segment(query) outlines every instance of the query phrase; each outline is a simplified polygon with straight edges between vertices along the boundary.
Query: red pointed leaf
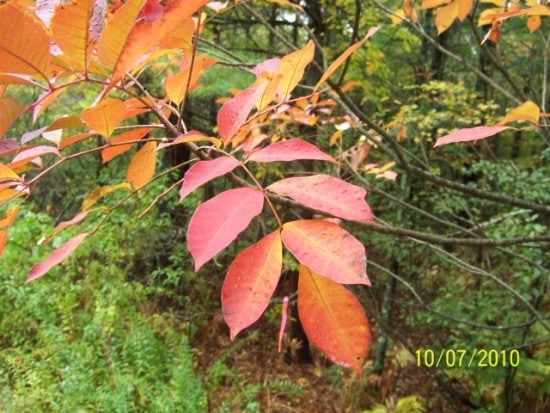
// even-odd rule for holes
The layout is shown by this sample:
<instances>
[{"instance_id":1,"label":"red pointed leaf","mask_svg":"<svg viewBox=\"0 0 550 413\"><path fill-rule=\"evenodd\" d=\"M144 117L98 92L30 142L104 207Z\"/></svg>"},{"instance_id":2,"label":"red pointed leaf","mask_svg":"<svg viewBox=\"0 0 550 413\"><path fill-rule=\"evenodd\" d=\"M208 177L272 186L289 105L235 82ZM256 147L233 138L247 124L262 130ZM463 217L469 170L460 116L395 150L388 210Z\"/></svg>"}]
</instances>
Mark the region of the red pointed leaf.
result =
<instances>
[{"instance_id":1,"label":"red pointed leaf","mask_svg":"<svg viewBox=\"0 0 550 413\"><path fill-rule=\"evenodd\" d=\"M266 82L257 86L254 86L244 90L239 93L233 98L224 104L218 113L217 118L217 124L219 133L222 139L225 143L229 142L233 136L245 122L250 112L262 95L267 85Z\"/></svg>"},{"instance_id":2,"label":"red pointed leaf","mask_svg":"<svg viewBox=\"0 0 550 413\"><path fill-rule=\"evenodd\" d=\"M503 126L477 126L479 127L468 128L464 128L459 130L455 132L444 136L438 139L437 140L434 146L435 147L441 146L446 144L453 143L469 141L474 141L490 137L504 130L509 129L509 127Z\"/></svg>"},{"instance_id":3,"label":"red pointed leaf","mask_svg":"<svg viewBox=\"0 0 550 413\"><path fill-rule=\"evenodd\" d=\"M33 266L27 278L26 282L32 281L46 274L51 268L65 260L82 242L89 233L82 233L70 239L53 252L50 255L46 260Z\"/></svg>"},{"instance_id":4,"label":"red pointed leaf","mask_svg":"<svg viewBox=\"0 0 550 413\"><path fill-rule=\"evenodd\" d=\"M263 207L264 197L263 193L253 188L238 188L223 192L198 206L190 221L187 237L189 250L195 261L195 271L199 270L203 265L231 243L249 224L253 218L261 213Z\"/></svg>"},{"instance_id":5,"label":"red pointed leaf","mask_svg":"<svg viewBox=\"0 0 550 413\"><path fill-rule=\"evenodd\" d=\"M323 152L316 146L303 140L296 138L273 143L264 148L253 153L248 158L248 160L259 162L275 162L279 161L308 160L323 160L333 162L335 162L333 158Z\"/></svg>"},{"instance_id":6,"label":"red pointed leaf","mask_svg":"<svg viewBox=\"0 0 550 413\"><path fill-rule=\"evenodd\" d=\"M281 235L282 240L286 248L303 264L307 266L317 273L339 283L348 284L364 284L370 286L370 282L366 274L366 255L364 247L361 243L344 229L333 223L325 221L300 220L285 223Z\"/></svg>"},{"instance_id":7,"label":"red pointed leaf","mask_svg":"<svg viewBox=\"0 0 550 413\"><path fill-rule=\"evenodd\" d=\"M238 333L252 324L261 316L267 307L280 278L282 266L282 246L279 229L238 254L230 266L224 281L221 294L222 308L225 320L229 327L231 340L234 340Z\"/></svg>"},{"instance_id":8,"label":"red pointed leaf","mask_svg":"<svg viewBox=\"0 0 550 413\"><path fill-rule=\"evenodd\" d=\"M14 169L26 164L27 163L40 156L50 153L52 153L59 157L61 156L57 148L49 146L38 146L23 151L13 158L10 164L9 163L10 168Z\"/></svg>"},{"instance_id":9,"label":"red pointed leaf","mask_svg":"<svg viewBox=\"0 0 550 413\"><path fill-rule=\"evenodd\" d=\"M372 215L369 207L365 200L366 193L365 189L348 183L340 179L325 175L315 175L303 177L294 177L280 180L272 184L265 189L291 198L311 208L328 213L332 215L340 218L362 222L372 222Z\"/></svg>"},{"instance_id":10,"label":"red pointed leaf","mask_svg":"<svg viewBox=\"0 0 550 413\"><path fill-rule=\"evenodd\" d=\"M368 320L361 305L356 297L342 285L324 277L318 275L302 264L300 268L298 291L298 307L299 317L308 339L330 359L337 364L352 369L358 373L361 373L363 363L366 356L370 340L370 333Z\"/></svg>"},{"instance_id":11,"label":"red pointed leaf","mask_svg":"<svg viewBox=\"0 0 550 413\"><path fill-rule=\"evenodd\" d=\"M239 165L239 161L234 158L224 156L212 160L196 162L185 174L183 183L180 192L180 200L184 198L194 190L208 182L216 178L224 175L230 172Z\"/></svg>"}]
</instances>

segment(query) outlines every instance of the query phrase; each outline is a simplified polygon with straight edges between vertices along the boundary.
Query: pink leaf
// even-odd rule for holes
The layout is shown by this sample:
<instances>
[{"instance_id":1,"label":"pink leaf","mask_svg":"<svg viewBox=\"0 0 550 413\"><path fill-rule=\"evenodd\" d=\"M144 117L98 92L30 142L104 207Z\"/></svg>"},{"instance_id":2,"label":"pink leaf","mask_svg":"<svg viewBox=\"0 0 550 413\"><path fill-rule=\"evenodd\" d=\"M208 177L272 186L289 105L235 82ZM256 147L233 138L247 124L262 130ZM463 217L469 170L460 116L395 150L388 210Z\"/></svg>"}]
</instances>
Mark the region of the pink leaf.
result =
<instances>
[{"instance_id":1,"label":"pink leaf","mask_svg":"<svg viewBox=\"0 0 550 413\"><path fill-rule=\"evenodd\" d=\"M334 216L349 220L361 222L372 222L372 215L369 207L365 200L366 190L362 188L348 183L338 178L326 175L312 175L314 176L288 178L277 181L266 188L268 190L289 197L306 206L321 211L326 212Z\"/></svg>"},{"instance_id":2,"label":"pink leaf","mask_svg":"<svg viewBox=\"0 0 550 413\"><path fill-rule=\"evenodd\" d=\"M287 322L288 312L289 297L285 296L283 300L282 306L281 317L281 321L278 340L278 352L280 353L282 350L282 342L286 325Z\"/></svg>"},{"instance_id":3,"label":"pink leaf","mask_svg":"<svg viewBox=\"0 0 550 413\"><path fill-rule=\"evenodd\" d=\"M81 212L71 219L60 223L55 227L52 235L58 233L67 227L73 225L77 224L84 220L90 211L83 211L85 212Z\"/></svg>"},{"instance_id":4,"label":"pink leaf","mask_svg":"<svg viewBox=\"0 0 550 413\"><path fill-rule=\"evenodd\" d=\"M303 220L284 223L281 235L284 246L302 263L320 275L329 278L338 283L347 284L364 284L370 286L370 282L366 274L366 255L364 247L358 240L338 225L325 221Z\"/></svg>"},{"instance_id":5,"label":"pink leaf","mask_svg":"<svg viewBox=\"0 0 550 413\"><path fill-rule=\"evenodd\" d=\"M267 85L266 82L257 86L254 86L244 90L239 93L233 98L224 104L218 113L217 118L217 124L219 133L222 139L225 143L229 142L233 136L245 122L250 112L262 95Z\"/></svg>"},{"instance_id":6,"label":"pink leaf","mask_svg":"<svg viewBox=\"0 0 550 413\"><path fill-rule=\"evenodd\" d=\"M215 178L225 175L234 169L239 165L239 161L231 157L223 156L213 160L203 161L199 161L190 167L184 176L184 180L180 192L180 201L194 190Z\"/></svg>"},{"instance_id":7,"label":"pink leaf","mask_svg":"<svg viewBox=\"0 0 550 413\"><path fill-rule=\"evenodd\" d=\"M265 162L288 161L307 159L310 160L323 160L333 162L335 162L333 158L320 150L317 146L297 138L287 140L273 143L262 149L255 152L247 159L258 162Z\"/></svg>"},{"instance_id":8,"label":"pink leaf","mask_svg":"<svg viewBox=\"0 0 550 413\"><path fill-rule=\"evenodd\" d=\"M37 146L23 151L13 158L10 164L9 163L10 168L14 169L25 164L38 157L50 153L52 153L59 157L61 156L59 152L56 148L49 146Z\"/></svg>"},{"instance_id":9,"label":"pink leaf","mask_svg":"<svg viewBox=\"0 0 550 413\"><path fill-rule=\"evenodd\" d=\"M254 74L258 77L263 73L267 72L270 73L278 73L280 68L280 61L282 61L278 58L272 58L267 60L256 65L251 71Z\"/></svg>"},{"instance_id":10,"label":"pink leaf","mask_svg":"<svg viewBox=\"0 0 550 413\"><path fill-rule=\"evenodd\" d=\"M44 261L33 266L27 278L26 282L32 281L46 274L51 268L65 260L82 242L89 233L82 233L71 239L63 244L57 249Z\"/></svg>"},{"instance_id":11,"label":"pink leaf","mask_svg":"<svg viewBox=\"0 0 550 413\"><path fill-rule=\"evenodd\" d=\"M253 218L261 213L263 207L264 197L263 193L253 188L238 188L223 192L198 206L191 218L187 238L189 250L195 261L195 271L199 270L203 265L231 243L249 224Z\"/></svg>"},{"instance_id":12,"label":"pink leaf","mask_svg":"<svg viewBox=\"0 0 550 413\"><path fill-rule=\"evenodd\" d=\"M490 137L502 131L511 128L504 126L479 126L477 127L460 129L453 133L444 136L438 139L433 147L436 147L451 143L463 142L468 141L474 141Z\"/></svg>"},{"instance_id":13,"label":"pink leaf","mask_svg":"<svg viewBox=\"0 0 550 413\"><path fill-rule=\"evenodd\" d=\"M224 281L221 295L223 314L230 331L231 340L235 339L236 335L259 319L267 307L280 278L282 267L282 247L279 229L268 235L258 242L238 254L230 266Z\"/></svg>"}]
</instances>

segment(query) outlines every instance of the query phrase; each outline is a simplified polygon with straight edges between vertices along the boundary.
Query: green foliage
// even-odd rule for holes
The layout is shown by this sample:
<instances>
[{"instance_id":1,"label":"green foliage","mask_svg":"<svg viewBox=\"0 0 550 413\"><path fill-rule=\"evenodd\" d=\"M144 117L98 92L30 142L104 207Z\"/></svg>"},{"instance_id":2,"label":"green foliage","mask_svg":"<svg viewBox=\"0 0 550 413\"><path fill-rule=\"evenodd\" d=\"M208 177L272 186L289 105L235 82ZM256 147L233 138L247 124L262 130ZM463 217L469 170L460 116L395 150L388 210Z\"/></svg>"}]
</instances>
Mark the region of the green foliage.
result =
<instances>
[{"instance_id":1,"label":"green foliage","mask_svg":"<svg viewBox=\"0 0 550 413\"><path fill-rule=\"evenodd\" d=\"M104 226L98 241L85 244L63 267L51 272L45 283L24 284L25 272L19 262L35 260L44 254L43 249L35 245L41 231L48 232L52 230L51 219L26 209L21 212L25 219L18 220L10 232L10 242L0 263L2 306L0 310L0 410L9 412L72 411L126 412L131 411L171 412L203 412L206 408L206 396L200 380L196 377L193 367L193 355L184 333L186 326L167 313L157 314L150 306L146 292L140 283L126 280L125 265L135 251L131 245L124 245L124 232L118 231L118 226Z\"/></svg>"}]
</instances>

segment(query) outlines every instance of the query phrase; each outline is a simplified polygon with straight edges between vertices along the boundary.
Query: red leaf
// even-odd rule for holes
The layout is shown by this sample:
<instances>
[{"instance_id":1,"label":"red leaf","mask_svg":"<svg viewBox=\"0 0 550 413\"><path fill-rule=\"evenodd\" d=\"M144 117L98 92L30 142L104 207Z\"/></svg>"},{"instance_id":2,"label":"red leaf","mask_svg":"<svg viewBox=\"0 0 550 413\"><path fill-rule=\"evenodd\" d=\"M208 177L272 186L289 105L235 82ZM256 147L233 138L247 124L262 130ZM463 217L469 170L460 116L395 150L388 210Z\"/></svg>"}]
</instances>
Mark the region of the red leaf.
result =
<instances>
[{"instance_id":1,"label":"red leaf","mask_svg":"<svg viewBox=\"0 0 550 413\"><path fill-rule=\"evenodd\" d=\"M317 146L297 138L287 140L273 143L262 149L251 154L248 159L257 162L267 162L288 161L308 159L309 160L323 160L333 162L335 162L333 158L320 150Z\"/></svg>"},{"instance_id":2,"label":"red leaf","mask_svg":"<svg viewBox=\"0 0 550 413\"><path fill-rule=\"evenodd\" d=\"M444 136L438 139L433 147L436 147L451 143L463 142L468 141L474 141L490 137L504 130L509 129L509 127L503 126L477 126L479 127L468 128L464 128L459 130L455 132Z\"/></svg>"},{"instance_id":3,"label":"red leaf","mask_svg":"<svg viewBox=\"0 0 550 413\"><path fill-rule=\"evenodd\" d=\"M238 254L230 266L224 281L221 294L222 308L225 320L230 329L230 336L233 341L238 333L252 324L261 316L267 307L280 278L282 266L282 247L279 229L268 235L258 242Z\"/></svg>"},{"instance_id":4,"label":"red leaf","mask_svg":"<svg viewBox=\"0 0 550 413\"><path fill-rule=\"evenodd\" d=\"M340 179L325 175L314 175L305 177L294 177L280 180L270 185L265 189L291 198L311 208L328 213L341 218L361 222L372 222L372 215L369 207L365 200L366 190L362 188L348 183Z\"/></svg>"},{"instance_id":5,"label":"red leaf","mask_svg":"<svg viewBox=\"0 0 550 413\"><path fill-rule=\"evenodd\" d=\"M185 174L183 183L180 192L180 200L181 200L193 191L211 180L224 175L235 169L240 164L239 161L231 157L223 156L213 160L203 161L199 161L189 168L189 169Z\"/></svg>"},{"instance_id":6,"label":"red leaf","mask_svg":"<svg viewBox=\"0 0 550 413\"><path fill-rule=\"evenodd\" d=\"M302 264L300 268L298 291L298 307L299 317L308 339L330 359L337 364L352 369L360 374L365 359L370 341L370 334L368 320L361 305L355 296L343 286L327 278L318 275Z\"/></svg>"},{"instance_id":7,"label":"red leaf","mask_svg":"<svg viewBox=\"0 0 550 413\"><path fill-rule=\"evenodd\" d=\"M233 136L245 122L250 112L262 95L267 85L266 82L257 86L251 87L242 91L222 106L217 116L217 121L218 131L222 139L225 143L229 142Z\"/></svg>"},{"instance_id":8,"label":"red leaf","mask_svg":"<svg viewBox=\"0 0 550 413\"><path fill-rule=\"evenodd\" d=\"M82 242L89 233L82 233L71 239L63 244L57 249L44 261L33 266L27 278L26 282L32 281L46 274L51 268L65 260Z\"/></svg>"},{"instance_id":9,"label":"red leaf","mask_svg":"<svg viewBox=\"0 0 550 413\"><path fill-rule=\"evenodd\" d=\"M45 154L52 153L59 157L61 156L59 152L56 148L49 146L38 146L26 150L20 153L14 157L10 164L9 163L10 168L14 169L24 165L34 159Z\"/></svg>"},{"instance_id":10,"label":"red leaf","mask_svg":"<svg viewBox=\"0 0 550 413\"><path fill-rule=\"evenodd\" d=\"M366 274L366 255L364 247L358 240L338 225L325 221L303 220L284 223L281 235L282 240L286 248L303 264L307 266L317 273L339 283L348 284L364 284L370 286L370 282Z\"/></svg>"},{"instance_id":11,"label":"red leaf","mask_svg":"<svg viewBox=\"0 0 550 413\"><path fill-rule=\"evenodd\" d=\"M264 197L263 193L253 188L238 188L223 192L198 206L190 221L187 238L189 250L195 261L195 272L205 263L230 244L249 224L252 219L261 213L263 207Z\"/></svg>"}]
</instances>

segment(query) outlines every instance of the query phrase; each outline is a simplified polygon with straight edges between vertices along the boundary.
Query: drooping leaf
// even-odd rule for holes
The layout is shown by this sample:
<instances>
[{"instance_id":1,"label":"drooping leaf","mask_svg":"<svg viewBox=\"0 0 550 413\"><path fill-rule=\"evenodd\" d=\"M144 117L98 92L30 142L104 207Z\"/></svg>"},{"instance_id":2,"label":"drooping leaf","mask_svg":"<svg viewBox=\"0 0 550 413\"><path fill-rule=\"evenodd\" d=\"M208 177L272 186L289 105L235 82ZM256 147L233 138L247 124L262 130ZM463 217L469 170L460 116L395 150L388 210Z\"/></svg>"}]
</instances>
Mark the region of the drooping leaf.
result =
<instances>
[{"instance_id":1,"label":"drooping leaf","mask_svg":"<svg viewBox=\"0 0 550 413\"><path fill-rule=\"evenodd\" d=\"M317 83L314 89L318 89L320 85L324 83L349 57L353 53L360 47L364 44L366 40L376 33L379 27L371 27L364 38L347 48L328 68Z\"/></svg>"},{"instance_id":2,"label":"drooping leaf","mask_svg":"<svg viewBox=\"0 0 550 413\"><path fill-rule=\"evenodd\" d=\"M361 373L363 363L367 353L370 342L370 333L368 320L361 305L356 297L348 290L340 284L319 275L304 265L300 265L300 270L298 288L298 311L300 320L306 334L311 343L322 351L334 363Z\"/></svg>"},{"instance_id":3,"label":"drooping leaf","mask_svg":"<svg viewBox=\"0 0 550 413\"><path fill-rule=\"evenodd\" d=\"M102 198L112 192L122 189L131 189L131 187L128 183L124 182L119 184L113 185L108 185L96 188L89 193L86 197L82 203L81 210L86 211Z\"/></svg>"},{"instance_id":4,"label":"drooping leaf","mask_svg":"<svg viewBox=\"0 0 550 413\"><path fill-rule=\"evenodd\" d=\"M238 160L234 158L224 156L212 160L200 161L197 162L188 169L184 176L184 180L180 190L180 201L193 191L208 182L216 178L224 175L230 172L240 164Z\"/></svg>"},{"instance_id":5,"label":"drooping leaf","mask_svg":"<svg viewBox=\"0 0 550 413\"><path fill-rule=\"evenodd\" d=\"M371 285L366 273L366 255L364 246L355 238L344 229L333 223L325 221L303 220L284 223L281 235L284 245L300 263L307 266L317 273L336 282L346 284L360 284Z\"/></svg>"},{"instance_id":6,"label":"drooping leaf","mask_svg":"<svg viewBox=\"0 0 550 413\"><path fill-rule=\"evenodd\" d=\"M148 141L134 155L131 160L127 171L126 180L133 185L136 189L140 188L149 182L153 178L156 167L156 157L157 153L156 149L157 143L154 141Z\"/></svg>"},{"instance_id":7,"label":"drooping leaf","mask_svg":"<svg viewBox=\"0 0 550 413\"><path fill-rule=\"evenodd\" d=\"M444 6L437 9L436 12L435 22L438 33L439 34L449 29L454 21L458 17L459 11L459 7L458 0L452 0L450 3Z\"/></svg>"},{"instance_id":8,"label":"drooping leaf","mask_svg":"<svg viewBox=\"0 0 550 413\"><path fill-rule=\"evenodd\" d=\"M53 252L50 255L47 259L33 266L27 278L26 282L32 281L46 274L51 268L65 260L82 242L89 233L82 233L70 239Z\"/></svg>"},{"instance_id":9,"label":"drooping leaf","mask_svg":"<svg viewBox=\"0 0 550 413\"><path fill-rule=\"evenodd\" d=\"M50 146L38 146L27 149L21 152L13 158L9 165L10 168L15 169L19 167L28 163L36 158L46 154L54 154L59 157L62 157L57 148Z\"/></svg>"},{"instance_id":10,"label":"drooping leaf","mask_svg":"<svg viewBox=\"0 0 550 413\"><path fill-rule=\"evenodd\" d=\"M479 127L468 128L464 128L452 133L437 139L434 147L436 147L451 143L463 142L468 141L475 141L486 138L490 137L504 130L509 129L509 127L503 126L477 126Z\"/></svg>"},{"instance_id":11,"label":"drooping leaf","mask_svg":"<svg viewBox=\"0 0 550 413\"><path fill-rule=\"evenodd\" d=\"M108 69L113 70L117 64L120 58L130 33L145 0L127 0L124 4L109 21L101 33L97 43L97 52L100 60Z\"/></svg>"},{"instance_id":12,"label":"drooping leaf","mask_svg":"<svg viewBox=\"0 0 550 413\"><path fill-rule=\"evenodd\" d=\"M293 138L285 141L281 141L273 143L262 149L252 153L248 158L249 161L262 162L290 161L299 160L321 160L335 162L333 158L323 152L316 146L303 140L297 138Z\"/></svg>"},{"instance_id":13,"label":"drooping leaf","mask_svg":"<svg viewBox=\"0 0 550 413\"><path fill-rule=\"evenodd\" d=\"M10 126L17 118L21 114L23 110L21 106L16 100L11 97L7 96L0 96L0 139L6 133Z\"/></svg>"},{"instance_id":14,"label":"drooping leaf","mask_svg":"<svg viewBox=\"0 0 550 413\"><path fill-rule=\"evenodd\" d=\"M124 132L114 137L109 140L109 145L113 145L102 150L102 155L101 153L103 164L122 154L130 150L133 145L133 143L143 138L146 134L150 132L153 128L147 127L142 128L137 128L130 131Z\"/></svg>"},{"instance_id":15,"label":"drooping leaf","mask_svg":"<svg viewBox=\"0 0 550 413\"><path fill-rule=\"evenodd\" d=\"M107 98L98 103L95 107L84 110L82 114L82 118L90 128L105 137L110 137L116 127L125 117L126 111L126 107L125 103L117 99Z\"/></svg>"},{"instance_id":16,"label":"drooping leaf","mask_svg":"<svg viewBox=\"0 0 550 413\"><path fill-rule=\"evenodd\" d=\"M537 104L531 101L528 101L511 110L497 125L503 125L515 121L528 121L535 124L539 124L540 110Z\"/></svg>"},{"instance_id":17,"label":"drooping leaf","mask_svg":"<svg viewBox=\"0 0 550 413\"><path fill-rule=\"evenodd\" d=\"M48 82L50 70L50 39L43 24L37 17L30 13L24 11L9 2L0 5L0 73L23 74L41 77Z\"/></svg>"},{"instance_id":18,"label":"drooping leaf","mask_svg":"<svg viewBox=\"0 0 550 413\"><path fill-rule=\"evenodd\" d=\"M285 328L287 321L288 317L288 313L289 297L285 296L283 299L281 315L281 322L279 331L278 342L278 352L281 353L282 349L282 344Z\"/></svg>"},{"instance_id":19,"label":"drooping leaf","mask_svg":"<svg viewBox=\"0 0 550 413\"><path fill-rule=\"evenodd\" d=\"M223 105L217 115L217 123L218 131L222 139L227 144L245 122L250 112L255 107L256 103L261 97L267 85L266 82L257 86L251 87L242 91Z\"/></svg>"},{"instance_id":20,"label":"drooping leaf","mask_svg":"<svg viewBox=\"0 0 550 413\"><path fill-rule=\"evenodd\" d=\"M307 65L313 60L315 48L313 41L311 39L305 47L287 55L282 58L280 64L280 73L282 77L279 83L279 89L281 93L281 97L284 101L288 96L294 89L302 79Z\"/></svg>"},{"instance_id":21,"label":"drooping leaf","mask_svg":"<svg viewBox=\"0 0 550 413\"><path fill-rule=\"evenodd\" d=\"M195 271L199 270L203 265L231 243L249 225L250 221L262 211L264 199L262 192L252 188L245 187L228 190L217 195L213 198L199 205L195 211L190 221L187 237L189 250L195 262Z\"/></svg>"},{"instance_id":22,"label":"drooping leaf","mask_svg":"<svg viewBox=\"0 0 550 413\"><path fill-rule=\"evenodd\" d=\"M167 78L164 84L167 94L171 101L178 105L184 100L188 92L199 86L199 77L206 68L214 64L216 60L207 58L200 56L195 56L192 62L194 66L191 66L191 61L179 72Z\"/></svg>"},{"instance_id":23,"label":"drooping leaf","mask_svg":"<svg viewBox=\"0 0 550 413\"><path fill-rule=\"evenodd\" d=\"M349 220L367 223L372 221L372 215L369 207L365 200L366 190L362 188L348 183L340 179L327 175L314 175L302 177L293 177L280 180L268 186L267 190L289 197L311 208L328 213L334 216Z\"/></svg>"},{"instance_id":24,"label":"drooping leaf","mask_svg":"<svg viewBox=\"0 0 550 413\"><path fill-rule=\"evenodd\" d=\"M0 257L2 256L7 239L8 232L9 228L12 224L17 214L19 207L19 203L5 212L4 216L0 218Z\"/></svg>"},{"instance_id":25,"label":"drooping leaf","mask_svg":"<svg viewBox=\"0 0 550 413\"><path fill-rule=\"evenodd\" d=\"M258 320L267 307L280 278L282 266L282 246L279 229L268 235L258 242L238 254L233 261L229 268L222 287L221 298L223 314L226 322L230 329L230 336L233 341L238 333Z\"/></svg>"}]
</instances>

